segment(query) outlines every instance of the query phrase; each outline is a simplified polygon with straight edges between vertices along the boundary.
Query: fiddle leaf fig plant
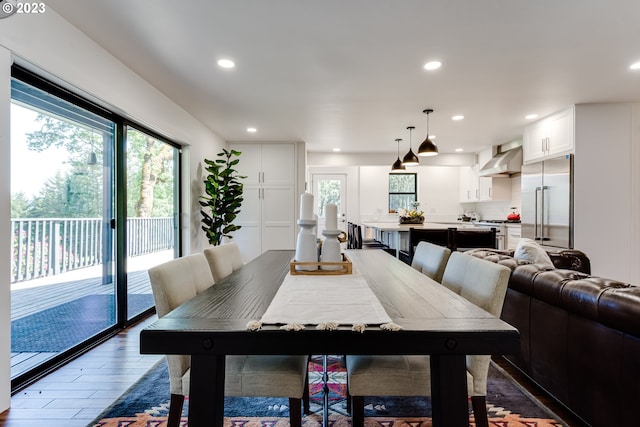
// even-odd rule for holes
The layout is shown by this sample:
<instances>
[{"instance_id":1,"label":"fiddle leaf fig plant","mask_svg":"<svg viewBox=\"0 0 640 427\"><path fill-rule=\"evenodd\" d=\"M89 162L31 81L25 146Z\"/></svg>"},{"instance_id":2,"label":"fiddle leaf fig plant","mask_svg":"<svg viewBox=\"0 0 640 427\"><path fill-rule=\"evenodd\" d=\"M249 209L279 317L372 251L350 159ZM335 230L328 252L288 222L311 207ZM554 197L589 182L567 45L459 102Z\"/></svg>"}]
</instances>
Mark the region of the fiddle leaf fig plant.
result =
<instances>
[{"instance_id":1,"label":"fiddle leaf fig plant","mask_svg":"<svg viewBox=\"0 0 640 427\"><path fill-rule=\"evenodd\" d=\"M221 244L224 237L232 238L231 233L242 227L232 224L239 212L243 199L243 185L241 181L246 176L241 176L234 168L240 160L241 151L223 149L223 151L217 154L218 158L214 160L204 159L205 169L209 174L204 181L206 195L202 196L200 201L202 218L202 229L205 233L210 244L216 246Z\"/></svg>"}]
</instances>

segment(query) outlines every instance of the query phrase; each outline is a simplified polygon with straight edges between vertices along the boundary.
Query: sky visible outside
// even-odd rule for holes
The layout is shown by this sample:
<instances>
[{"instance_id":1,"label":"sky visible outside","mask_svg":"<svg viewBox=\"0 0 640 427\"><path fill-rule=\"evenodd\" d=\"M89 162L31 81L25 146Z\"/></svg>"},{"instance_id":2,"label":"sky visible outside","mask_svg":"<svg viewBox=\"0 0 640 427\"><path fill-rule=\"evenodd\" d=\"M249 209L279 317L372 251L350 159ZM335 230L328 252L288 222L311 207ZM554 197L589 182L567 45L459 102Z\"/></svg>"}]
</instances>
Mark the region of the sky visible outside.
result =
<instances>
[{"instance_id":1,"label":"sky visible outside","mask_svg":"<svg viewBox=\"0 0 640 427\"><path fill-rule=\"evenodd\" d=\"M26 134L37 130L40 125L35 120L38 114L34 111L12 103L11 109L11 195L22 192L29 198L37 194L44 183L49 179L54 177L57 171L62 170L67 167L65 163L68 157L66 150L53 147L41 152L29 150L26 141Z\"/></svg>"}]
</instances>

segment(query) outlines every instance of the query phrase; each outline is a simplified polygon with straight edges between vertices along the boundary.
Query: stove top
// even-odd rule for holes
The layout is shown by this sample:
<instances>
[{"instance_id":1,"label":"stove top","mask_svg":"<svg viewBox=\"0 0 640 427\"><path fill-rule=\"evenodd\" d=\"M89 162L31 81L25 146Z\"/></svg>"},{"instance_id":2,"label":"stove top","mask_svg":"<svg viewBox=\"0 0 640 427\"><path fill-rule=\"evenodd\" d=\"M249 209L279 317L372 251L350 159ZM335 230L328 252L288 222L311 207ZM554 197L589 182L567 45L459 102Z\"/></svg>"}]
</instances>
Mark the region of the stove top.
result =
<instances>
[{"instance_id":1,"label":"stove top","mask_svg":"<svg viewBox=\"0 0 640 427\"><path fill-rule=\"evenodd\" d=\"M503 223L519 223L522 221L518 220L481 220L477 222L488 223L494 223L498 224Z\"/></svg>"}]
</instances>

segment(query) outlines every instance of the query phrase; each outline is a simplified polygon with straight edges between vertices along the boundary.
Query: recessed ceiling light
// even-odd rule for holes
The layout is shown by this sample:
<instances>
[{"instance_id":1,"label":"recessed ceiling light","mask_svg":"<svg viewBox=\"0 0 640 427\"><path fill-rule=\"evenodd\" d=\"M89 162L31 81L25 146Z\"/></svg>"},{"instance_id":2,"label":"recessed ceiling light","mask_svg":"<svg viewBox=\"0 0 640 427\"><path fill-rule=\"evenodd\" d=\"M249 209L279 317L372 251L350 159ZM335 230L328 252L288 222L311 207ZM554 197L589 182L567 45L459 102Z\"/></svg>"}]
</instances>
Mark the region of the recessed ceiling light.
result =
<instances>
[{"instance_id":1,"label":"recessed ceiling light","mask_svg":"<svg viewBox=\"0 0 640 427\"><path fill-rule=\"evenodd\" d=\"M335 152L340 152L341 150L341 148L333 148L332 151Z\"/></svg>"},{"instance_id":2,"label":"recessed ceiling light","mask_svg":"<svg viewBox=\"0 0 640 427\"><path fill-rule=\"evenodd\" d=\"M254 133L258 131L257 130L255 127L249 127L245 130L250 133Z\"/></svg>"},{"instance_id":3,"label":"recessed ceiling light","mask_svg":"<svg viewBox=\"0 0 640 427\"><path fill-rule=\"evenodd\" d=\"M229 69L230 68L234 68L235 66L235 62L229 59L221 59L217 61L218 66Z\"/></svg>"},{"instance_id":4,"label":"recessed ceiling light","mask_svg":"<svg viewBox=\"0 0 640 427\"><path fill-rule=\"evenodd\" d=\"M455 151L457 152L461 152L465 150L462 148L456 148Z\"/></svg>"},{"instance_id":5,"label":"recessed ceiling light","mask_svg":"<svg viewBox=\"0 0 640 427\"><path fill-rule=\"evenodd\" d=\"M525 119L529 120L534 119L538 117L538 114L530 114L525 116Z\"/></svg>"},{"instance_id":6,"label":"recessed ceiling light","mask_svg":"<svg viewBox=\"0 0 640 427\"><path fill-rule=\"evenodd\" d=\"M424 67L425 70L434 70L439 69L442 65L443 64L439 61L430 61L425 64Z\"/></svg>"},{"instance_id":7,"label":"recessed ceiling light","mask_svg":"<svg viewBox=\"0 0 640 427\"><path fill-rule=\"evenodd\" d=\"M629 68L632 70L640 70L640 61L631 64Z\"/></svg>"},{"instance_id":8,"label":"recessed ceiling light","mask_svg":"<svg viewBox=\"0 0 640 427\"><path fill-rule=\"evenodd\" d=\"M452 120L457 121L463 120L464 118L464 116L462 115L454 115L452 118Z\"/></svg>"}]
</instances>

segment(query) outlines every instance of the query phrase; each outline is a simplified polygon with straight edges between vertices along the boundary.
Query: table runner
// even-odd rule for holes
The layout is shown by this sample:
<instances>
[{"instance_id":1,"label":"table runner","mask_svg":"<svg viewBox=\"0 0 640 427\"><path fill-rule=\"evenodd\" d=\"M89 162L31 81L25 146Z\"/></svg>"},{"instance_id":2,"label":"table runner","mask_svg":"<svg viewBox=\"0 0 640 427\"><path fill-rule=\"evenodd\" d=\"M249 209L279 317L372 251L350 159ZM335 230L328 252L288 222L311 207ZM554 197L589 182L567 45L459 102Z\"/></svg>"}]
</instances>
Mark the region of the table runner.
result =
<instances>
[{"instance_id":1,"label":"table runner","mask_svg":"<svg viewBox=\"0 0 640 427\"><path fill-rule=\"evenodd\" d=\"M317 276L305 275L287 275L261 320L265 324L314 324L318 325L330 323L346 325L367 324L371 325L391 323L391 319L387 314L379 301L369 287L363 276L354 271L354 274Z\"/></svg>"}]
</instances>

